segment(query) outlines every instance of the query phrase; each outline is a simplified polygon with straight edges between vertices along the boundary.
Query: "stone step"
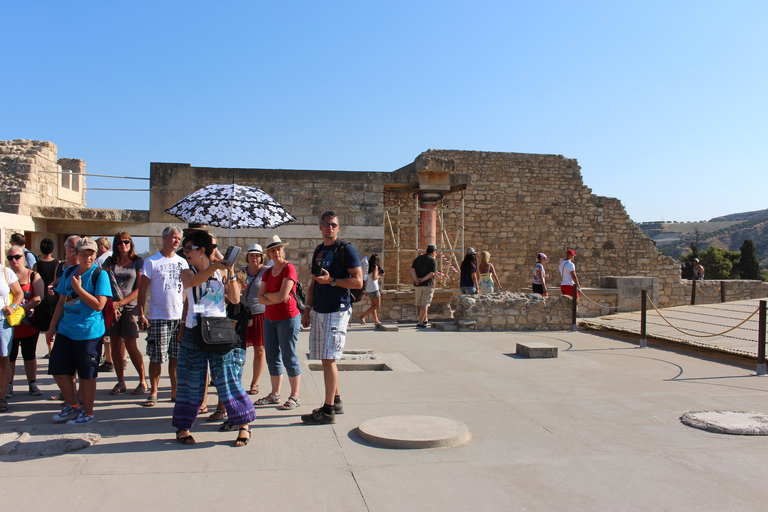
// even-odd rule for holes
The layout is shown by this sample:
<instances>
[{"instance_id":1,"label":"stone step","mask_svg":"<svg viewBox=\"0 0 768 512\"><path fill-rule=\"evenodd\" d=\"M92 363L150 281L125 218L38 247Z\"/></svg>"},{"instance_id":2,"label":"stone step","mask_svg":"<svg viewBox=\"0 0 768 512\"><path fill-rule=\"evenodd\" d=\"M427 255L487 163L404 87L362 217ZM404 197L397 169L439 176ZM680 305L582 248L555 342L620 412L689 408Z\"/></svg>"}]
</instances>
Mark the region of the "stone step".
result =
<instances>
[{"instance_id":1,"label":"stone step","mask_svg":"<svg viewBox=\"0 0 768 512\"><path fill-rule=\"evenodd\" d=\"M523 357L530 358L558 358L558 348L541 342L525 342L525 343L516 343L516 354Z\"/></svg>"}]
</instances>

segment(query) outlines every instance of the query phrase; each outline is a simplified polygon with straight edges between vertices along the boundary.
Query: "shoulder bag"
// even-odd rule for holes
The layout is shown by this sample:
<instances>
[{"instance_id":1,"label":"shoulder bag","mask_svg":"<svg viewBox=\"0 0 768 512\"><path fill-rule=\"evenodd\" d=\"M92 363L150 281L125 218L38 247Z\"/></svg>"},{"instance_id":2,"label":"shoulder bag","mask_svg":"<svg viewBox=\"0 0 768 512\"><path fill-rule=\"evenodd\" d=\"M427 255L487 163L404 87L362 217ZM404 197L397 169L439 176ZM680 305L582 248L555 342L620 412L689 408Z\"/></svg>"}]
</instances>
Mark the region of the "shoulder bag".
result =
<instances>
[{"instance_id":1,"label":"shoulder bag","mask_svg":"<svg viewBox=\"0 0 768 512\"><path fill-rule=\"evenodd\" d=\"M231 320L225 317L203 317L199 312L196 316L197 320L197 324L194 329L194 338L200 349L204 351L221 355L226 354L237 346L238 338L237 334ZM193 287L193 291L194 303L198 302L196 287Z\"/></svg>"}]
</instances>

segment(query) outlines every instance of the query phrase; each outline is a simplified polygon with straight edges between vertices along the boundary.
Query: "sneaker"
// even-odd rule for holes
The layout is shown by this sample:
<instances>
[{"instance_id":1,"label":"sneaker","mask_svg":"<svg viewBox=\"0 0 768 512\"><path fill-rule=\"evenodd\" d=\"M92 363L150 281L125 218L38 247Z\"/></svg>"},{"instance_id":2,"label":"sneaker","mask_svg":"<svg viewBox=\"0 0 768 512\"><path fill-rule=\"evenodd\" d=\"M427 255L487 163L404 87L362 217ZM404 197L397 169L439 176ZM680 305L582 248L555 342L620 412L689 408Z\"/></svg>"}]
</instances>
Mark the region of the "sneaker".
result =
<instances>
[{"instance_id":1,"label":"sneaker","mask_svg":"<svg viewBox=\"0 0 768 512\"><path fill-rule=\"evenodd\" d=\"M5 398L12 398L13 394L13 385L14 384L10 383L6 391Z\"/></svg>"},{"instance_id":2,"label":"sneaker","mask_svg":"<svg viewBox=\"0 0 768 512\"><path fill-rule=\"evenodd\" d=\"M110 372L114 370L114 367L112 363L107 362L103 362L98 368L99 373L100 372Z\"/></svg>"},{"instance_id":3,"label":"sneaker","mask_svg":"<svg viewBox=\"0 0 768 512\"><path fill-rule=\"evenodd\" d=\"M324 412L322 406L321 408L316 409L310 414L302 415L301 419L304 424L311 425L332 424L336 422L335 413L331 413L329 414Z\"/></svg>"},{"instance_id":4,"label":"sneaker","mask_svg":"<svg viewBox=\"0 0 768 512\"><path fill-rule=\"evenodd\" d=\"M29 385L29 391L31 395L36 396L41 396L42 392L37 385L36 382L30 382Z\"/></svg>"},{"instance_id":5,"label":"sneaker","mask_svg":"<svg viewBox=\"0 0 768 512\"><path fill-rule=\"evenodd\" d=\"M421 323L417 323L416 326L418 328L425 328L428 326L425 324Z\"/></svg>"},{"instance_id":6,"label":"sneaker","mask_svg":"<svg viewBox=\"0 0 768 512\"><path fill-rule=\"evenodd\" d=\"M84 410L80 408L79 413L71 420L66 422L67 424L74 425L80 425L88 423L95 421L95 416L89 416Z\"/></svg>"},{"instance_id":7,"label":"sneaker","mask_svg":"<svg viewBox=\"0 0 768 512\"><path fill-rule=\"evenodd\" d=\"M66 403L61 411L57 414L52 417L54 422L63 422L75 415L79 414L83 410L79 407L72 407Z\"/></svg>"}]
</instances>

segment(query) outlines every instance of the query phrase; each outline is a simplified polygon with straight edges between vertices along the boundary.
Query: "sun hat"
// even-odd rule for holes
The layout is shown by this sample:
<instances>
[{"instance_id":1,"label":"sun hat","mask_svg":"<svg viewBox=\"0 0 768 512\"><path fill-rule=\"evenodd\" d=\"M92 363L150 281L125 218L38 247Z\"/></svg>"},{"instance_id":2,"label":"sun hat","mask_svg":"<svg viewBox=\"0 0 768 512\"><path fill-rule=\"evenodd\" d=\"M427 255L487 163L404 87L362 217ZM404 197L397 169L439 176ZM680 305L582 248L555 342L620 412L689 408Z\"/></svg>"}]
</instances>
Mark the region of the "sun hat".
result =
<instances>
[{"instance_id":1,"label":"sun hat","mask_svg":"<svg viewBox=\"0 0 768 512\"><path fill-rule=\"evenodd\" d=\"M271 249L272 248L280 246L287 246L288 244L287 242L283 242L278 235L274 235L269 239L267 240L267 244L266 249L267 251Z\"/></svg>"},{"instance_id":2,"label":"sun hat","mask_svg":"<svg viewBox=\"0 0 768 512\"><path fill-rule=\"evenodd\" d=\"M264 253L261 245L256 243L249 246L247 253L249 254L253 253L260 254Z\"/></svg>"},{"instance_id":3,"label":"sun hat","mask_svg":"<svg viewBox=\"0 0 768 512\"><path fill-rule=\"evenodd\" d=\"M471 255L476 254L475 248L469 247L466 252L466 254Z\"/></svg>"},{"instance_id":4,"label":"sun hat","mask_svg":"<svg viewBox=\"0 0 768 512\"><path fill-rule=\"evenodd\" d=\"M85 250L89 250L98 251L98 247L95 241L90 237L83 237L77 242L76 247L77 251Z\"/></svg>"}]
</instances>

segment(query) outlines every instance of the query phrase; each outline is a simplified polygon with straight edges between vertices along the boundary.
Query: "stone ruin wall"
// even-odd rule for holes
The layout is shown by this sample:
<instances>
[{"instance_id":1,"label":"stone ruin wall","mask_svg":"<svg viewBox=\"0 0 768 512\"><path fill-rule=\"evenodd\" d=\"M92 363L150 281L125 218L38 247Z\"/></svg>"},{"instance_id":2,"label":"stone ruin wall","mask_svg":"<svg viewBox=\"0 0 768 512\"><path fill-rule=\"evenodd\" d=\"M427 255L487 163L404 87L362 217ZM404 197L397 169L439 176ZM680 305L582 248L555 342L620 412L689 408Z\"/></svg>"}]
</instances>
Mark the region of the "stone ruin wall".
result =
<instances>
[{"instance_id":1,"label":"stone ruin wall","mask_svg":"<svg viewBox=\"0 0 768 512\"><path fill-rule=\"evenodd\" d=\"M23 139L0 140L0 211L10 214L31 215L36 207L72 207L81 208L85 206L85 161L77 159L57 159L57 147L53 142ZM79 182L79 191L60 190L61 175L37 171L61 171L61 168L79 172L82 176ZM34 232L28 248L37 253L39 249L39 242L47 236L54 236L41 232ZM3 233L5 246L8 246L11 234L18 231L24 231L16 226L4 226Z\"/></svg>"},{"instance_id":2,"label":"stone ruin wall","mask_svg":"<svg viewBox=\"0 0 768 512\"><path fill-rule=\"evenodd\" d=\"M428 150L425 155L453 160L456 172L471 175L471 183L465 192L465 247L474 247L477 251L488 250L504 290L516 292L529 292L532 279L532 273L538 252L545 252L550 258L545 271L550 275L548 286L559 289L560 277L558 265L569 247L577 252L577 271L583 287L598 287L600 275L659 277L661 306L672 305L678 298L677 288L681 287L679 267L673 259L658 252L653 244L631 220L618 200L594 195L583 183L577 161L558 155L546 155L468 151ZM389 190L385 196L385 205L395 204L399 198L403 214L413 219L413 197L402 197ZM413 252L401 251L401 280L409 279ZM460 209L460 192L446 196L441 206L448 209ZM413 229L405 229L401 224L402 247L414 247ZM386 251L395 251L394 243L387 232ZM464 255L456 254L460 262Z\"/></svg>"}]
</instances>

